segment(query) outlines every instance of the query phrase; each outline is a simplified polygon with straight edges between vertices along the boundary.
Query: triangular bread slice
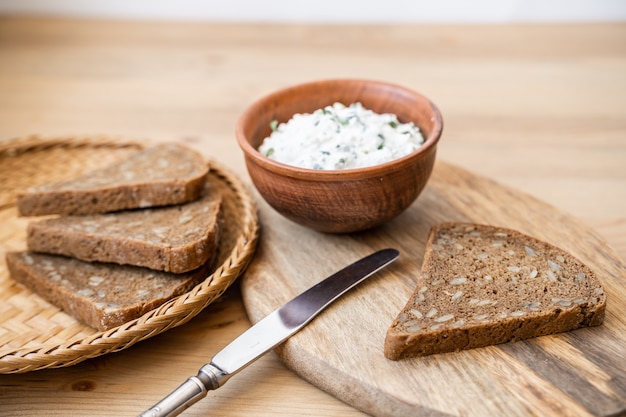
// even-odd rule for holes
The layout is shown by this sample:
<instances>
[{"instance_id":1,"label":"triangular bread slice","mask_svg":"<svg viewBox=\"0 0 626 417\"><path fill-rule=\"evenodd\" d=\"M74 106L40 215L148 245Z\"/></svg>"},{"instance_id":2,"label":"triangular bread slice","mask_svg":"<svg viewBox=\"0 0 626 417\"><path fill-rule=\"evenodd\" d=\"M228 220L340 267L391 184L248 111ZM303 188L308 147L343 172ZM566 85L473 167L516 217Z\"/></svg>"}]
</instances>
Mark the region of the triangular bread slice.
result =
<instances>
[{"instance_id":1,"label":"triangular bread slice","mask_svg":"<svg viewBox=\"0 0 626 417\"><path fill-rule=\"evenodd\" d=\"M513 230L485 225L462 223L444 223L432 227L428 240L420 280L414 292L387 332L384 349L385 356L393 360L480 347L572 330L582 327L601 325L605 314L606 298L602 285L591 269L561 249Z\"/></svg>"},{"instance_id":2,"label":"triangular bread slice","mask_svg":"<svg viewBox=\"0 0 626 417\"><path fill-rule=\"evenodd\" d=\"M213 193L208 182L203 196L197 200L187 204L157 208L121 211L113 213L77 216L65 216L29 222L27 233L27 246L29 250L42 253L62 255L90 262L94 261L139 266L167 272L182 273L198 268L212 258L217 250L220 232L222 196L218 193Z\"/></svg>"},{"instance_id":3,"label":"triangular bread slice","mask_svg":"<svg viewBox=\"0 0 626 417\"><path fill-rule=\"evenodd\" d=\"M136 267L84 262L60 256L40 254L28 252L8 252L6 256L7 264L12 278L43 298L75 318L99 330L108 330L135 319L175 297L188 291L207 277L210 272L210 263L199 269L185 274L173 274Z\"/></svg>"},{"instance_id":4,"label":"triangular bread slice","mask_svg":"<svg viewBox=\"0 0 626 417\"><path fill-rule=\"evenodd\" d=\"M209 169L208 163L199 153L183 145L170 143L156 145L137 152L121 161L68 180L28 189L17 196L18 215L27 216L58 214L66 215L103 213L120 210L179 204L195 200L201 194Z\"/></svg>"}]
</instances>

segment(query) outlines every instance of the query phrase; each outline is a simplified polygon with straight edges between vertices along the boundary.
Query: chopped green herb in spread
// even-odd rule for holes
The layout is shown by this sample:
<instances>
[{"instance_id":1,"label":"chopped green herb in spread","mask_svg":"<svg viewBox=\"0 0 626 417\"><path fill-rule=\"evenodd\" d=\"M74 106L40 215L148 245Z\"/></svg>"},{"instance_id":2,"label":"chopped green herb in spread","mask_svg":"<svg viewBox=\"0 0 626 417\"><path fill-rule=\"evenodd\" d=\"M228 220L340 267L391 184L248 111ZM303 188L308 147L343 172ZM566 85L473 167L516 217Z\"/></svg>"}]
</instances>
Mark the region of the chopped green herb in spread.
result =
<instances>
[{"instance_id":1,"label":"chopped green herb in spread","mask_svg":"<svg viewBox=\"0 0 626 417\"><path fill-rule=\"evenodd\" d=\"M379 114L365 108L359 102L346 106L341 103L336 103L309 114L296 114L286 123L270 122L272 134L265 139L258 151L279 162L304 168L329 170L359 168L380 164L408 155L418 149L425 141L418 127L411 122L401 123L394 114Z\"/></svg>"}]
</instances>

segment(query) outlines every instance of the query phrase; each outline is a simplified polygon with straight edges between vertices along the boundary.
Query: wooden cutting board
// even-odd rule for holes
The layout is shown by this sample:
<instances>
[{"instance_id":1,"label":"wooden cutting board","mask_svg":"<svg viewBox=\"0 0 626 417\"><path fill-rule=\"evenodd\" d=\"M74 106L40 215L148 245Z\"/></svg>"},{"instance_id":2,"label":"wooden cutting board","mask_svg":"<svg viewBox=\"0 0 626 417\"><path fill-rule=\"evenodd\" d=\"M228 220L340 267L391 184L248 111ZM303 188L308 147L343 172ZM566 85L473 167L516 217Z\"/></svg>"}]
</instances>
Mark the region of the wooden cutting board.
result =
<instances>
[{"instance_id":1,"label":"wooden cutting board","mask_svg":"<svg viewBox=\"0 0 626 417\"><path fill-rule=\"evenodd\" d=\"M256 322L291 298L335 271L375 250L390 247L398 248L402 254L396 262L367 281L331 306L299 333L276 349L281 360L304 379L360 410L375 416L609 416L626 415L626 267L613 250L590 229L541 201L443 162L438 162L426 190L408 210L385 226L370 231L347 235L322 234L296 225L283 218L259 199L261 208L262 238L256 257L241 283L245 306L252 322ZM606 318L603 326L496 346L395 362L383 357L383 343L386 331L415 288L430 227L440 221L470 221L513 228L561 247L588 264L603 281L608 298ZM289 223L274 227L278 222Z\"/></svg>"}]
</instances>

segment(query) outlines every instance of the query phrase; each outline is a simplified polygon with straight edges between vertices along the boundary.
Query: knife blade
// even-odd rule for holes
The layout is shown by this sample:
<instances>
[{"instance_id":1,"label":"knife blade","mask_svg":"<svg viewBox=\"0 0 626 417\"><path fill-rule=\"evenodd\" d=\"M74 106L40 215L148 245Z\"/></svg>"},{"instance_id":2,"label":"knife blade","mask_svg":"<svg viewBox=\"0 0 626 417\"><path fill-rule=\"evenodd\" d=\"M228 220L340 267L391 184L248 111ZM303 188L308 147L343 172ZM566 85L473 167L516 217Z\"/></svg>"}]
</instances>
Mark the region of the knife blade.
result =
<instances>
[{"instance_id":1,"label":"knife blade","mask_svg":"<svg viewBox=\"0 0 626 417\"><path fill-rule=\"evenodd\" d=\"M209 390L214 390L220 387L231 377L297 332L334 301L359 283L396 260L400 253L394 249L383 249L361 259L335 273L302 293L269 314L230 343L214 356L209 363L200 368L196 376L189 377L185 382L155 405L138 416L140 417L175 417L206 396Z\"/></svg>"}]
</instances>

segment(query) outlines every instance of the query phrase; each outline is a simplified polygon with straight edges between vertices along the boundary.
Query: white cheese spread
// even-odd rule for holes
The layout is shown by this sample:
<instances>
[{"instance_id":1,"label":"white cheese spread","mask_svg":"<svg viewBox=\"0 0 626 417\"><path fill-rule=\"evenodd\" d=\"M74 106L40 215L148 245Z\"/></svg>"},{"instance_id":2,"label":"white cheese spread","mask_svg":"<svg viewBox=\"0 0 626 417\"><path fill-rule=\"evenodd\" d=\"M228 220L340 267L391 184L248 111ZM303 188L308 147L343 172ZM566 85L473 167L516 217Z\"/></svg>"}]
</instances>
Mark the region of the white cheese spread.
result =
<instances>
[{"instance_id":1,"label":"white cheese spread","mask_svg":"<svg viewBox=\"0 0 626 417\"><path fill-rule=\"evenodd\" d=\"M279 124L275 120L271 125L273 132L267 137L259 148L261 153L271 159L290 165L303 168L323 170L336 170L360 168L381 164L403 157L416 150L423 144L424 140L419 128L412 123L400 123L394 114L379 114L365 108L359 102L346 106L339 102L321 109L317 110L310 114L295 114L288 122Z\"/></svg>"}]
</instances>

